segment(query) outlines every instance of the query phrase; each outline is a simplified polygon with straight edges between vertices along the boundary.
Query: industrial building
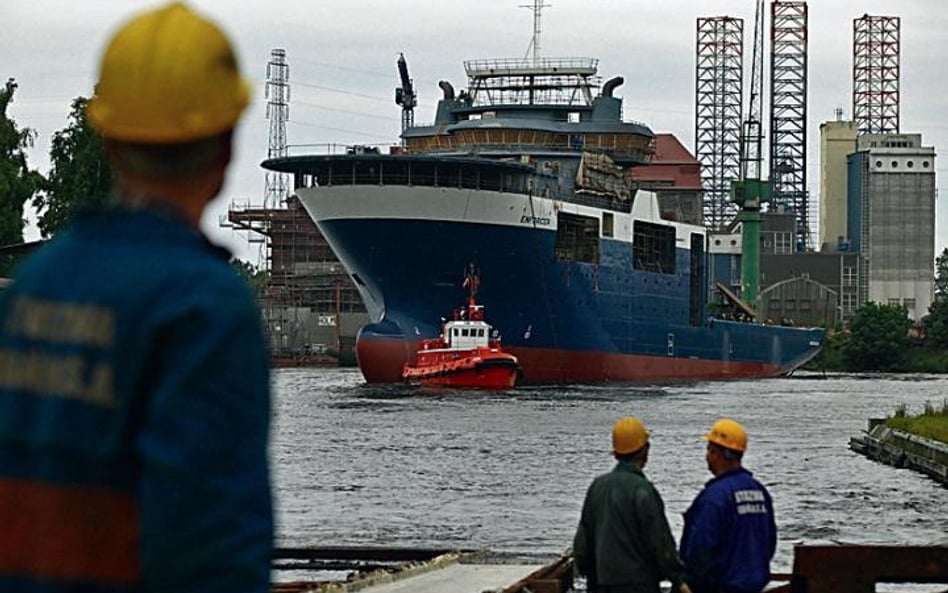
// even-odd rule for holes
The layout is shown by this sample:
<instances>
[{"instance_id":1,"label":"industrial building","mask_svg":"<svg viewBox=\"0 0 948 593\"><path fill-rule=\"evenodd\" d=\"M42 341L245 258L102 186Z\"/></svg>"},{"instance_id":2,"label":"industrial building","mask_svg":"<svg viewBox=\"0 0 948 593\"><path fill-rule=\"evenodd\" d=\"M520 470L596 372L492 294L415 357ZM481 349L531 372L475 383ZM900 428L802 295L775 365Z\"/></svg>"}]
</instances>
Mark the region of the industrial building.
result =
<instances>
[{"instance_id":1,"label":"industrial building","mask_svg":"<svg viewBox=\"0 0 948 593\"><path fill-rule=\"evenodd\" d=\"M820 193L818 238L809 236L809 207L805 181L807 25L807 2L771 2L771 39L769 189L759 220L759 239L752 256L759 254L760 289L751 300L760 321L790 320L808 324L829 324L846 319L865 302L904 306L913 321L925 316L932 301L934 280L935 149L923 146L920 134L900 134L900 18L864 15L853 19L853 121L844 120L840 109L835 120L820 125ZM742 22L727 16L698 20L696 68L696 143L703 173L704 212L711 215L708 251L713 300L726 301L729 293L740 295L743 287L744 223L721 200L735 198L724 191L738 178L733 155L746 137L736 138L733 111L742 96Z\"/></svg>"},{"instance_id":2,"label":"industrial building","mask_svg":"<svg viewBox=\"0 0 948 593\"><path fill-rule=\"evenodd\" d=\"M853 250L860 252L862 262L858 303L871 302L904 306L911 318L917 320L928 312L934 293L935 192L935 152L933 147L922 146L921 134L864 134L857 138L856 152L848 156L847 183L847 226Z\"/></svg>"}]
</instances>

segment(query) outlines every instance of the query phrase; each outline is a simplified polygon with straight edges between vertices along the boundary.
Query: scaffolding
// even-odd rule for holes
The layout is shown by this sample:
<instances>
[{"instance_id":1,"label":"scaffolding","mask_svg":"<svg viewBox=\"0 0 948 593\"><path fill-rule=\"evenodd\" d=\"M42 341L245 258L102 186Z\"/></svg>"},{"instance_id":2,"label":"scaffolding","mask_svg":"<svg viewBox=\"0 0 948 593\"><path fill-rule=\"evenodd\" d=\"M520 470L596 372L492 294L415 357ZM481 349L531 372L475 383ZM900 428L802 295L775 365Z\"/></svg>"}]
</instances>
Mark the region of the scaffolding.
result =
<instances>
[{"instance_id":1,"label":"scaffolding","mask_svg":"<svg viewBox=\"0 0 948 593\"><path fill-rule=\"evenodd\" d=\"M314 343L326 344L343 351L342 339L350 337L340 335L340 316L350 313L363 314L365 309L357 290L340 262L296 196L291 194L287 174L271 171L266 174L264 202L261 206L231 204L224 226L247 233L251 241L261 241L268 279L260 299L272 351L275 357L309 354ZM289 73L285 50L275 48L267 65L266 116L270 122L268 156L274 158L287 156L286 123L289 117Z\"/></svg>"},{"instance_id":2,"label":"scaffolding","mask_svg":"<svg viewBox=\"0 0 948 593\"><path fill-rule=\"evenodd\" d=\"M867 14L853 21L853 118L860 133L898 133L900 126L899 114L900 90L900 17L871 16Z\"/></svg>"},{"instance_id":3,"label":"scaffolding","mask_svg":"<svg viewBox=\"0 0 948 593\"><path fill-rule=\"evenodd\" d=\"M770 141L769 178L772 184L771 209L792 213L795 218L795 251L800 252L806 251L810 242L808 198L806 168L807 120L808 11L806 2L792 1L776 1L771 4Z\"/></svg>"},{"instance_id":4,"label":"scaffolding","mask_svg":"<svg viewBox=\"0 0 948 593\"><path fill-rule=\"evenodd\" d=\"M743 20L730 17L697 18L696 51L696 112L695 128L696 156L702 167L703 211L704 221L709 229L715 231L724 229L736 215L737 208L730 198L731 182L739 178L741 162L741 142L743 75Z\"/></svg>"}]
</instances>

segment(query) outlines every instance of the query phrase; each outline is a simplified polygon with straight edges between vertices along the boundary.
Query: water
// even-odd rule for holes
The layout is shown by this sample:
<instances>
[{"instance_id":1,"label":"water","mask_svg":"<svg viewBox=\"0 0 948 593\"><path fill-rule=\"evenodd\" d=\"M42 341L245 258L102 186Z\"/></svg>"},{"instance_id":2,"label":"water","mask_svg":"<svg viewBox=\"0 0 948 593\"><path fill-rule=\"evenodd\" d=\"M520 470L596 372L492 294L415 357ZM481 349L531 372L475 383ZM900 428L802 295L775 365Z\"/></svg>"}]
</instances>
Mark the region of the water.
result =
<instances>
[{"instance_id":1,"label":"water","mask_svg":"<svg viewBox=\"0 0 948 593\"><path fill-rule=\"evenodd\" d=\"M778 550L771 570L789 573L794 544L837 543L948 545L948 489L919 474L874 463L848 450L848 439L866 428L868 418L890 415L898 404L906 404L911 412L920 411L925 402L941 403L948 393L948 377L907 375L821 377L817 375L768 380L660 386L622 385L527 387L504 393L425 390L399 386L368 386L354 369L283 369L275 372L275 420L272 446L279 544L289 546L329 546L346 545L480 549L519 554L559 554L571 545L585 491L593 477L612 468L610 433L613 422L624 414L640 416L652 431L652 451L645 472L661 493L676 542L682 533L682 514L709 476L701 436L718 417L732 417L744 423L751 439L744 463L773 493L779 533Z\"/></svg>"}]
</instances>

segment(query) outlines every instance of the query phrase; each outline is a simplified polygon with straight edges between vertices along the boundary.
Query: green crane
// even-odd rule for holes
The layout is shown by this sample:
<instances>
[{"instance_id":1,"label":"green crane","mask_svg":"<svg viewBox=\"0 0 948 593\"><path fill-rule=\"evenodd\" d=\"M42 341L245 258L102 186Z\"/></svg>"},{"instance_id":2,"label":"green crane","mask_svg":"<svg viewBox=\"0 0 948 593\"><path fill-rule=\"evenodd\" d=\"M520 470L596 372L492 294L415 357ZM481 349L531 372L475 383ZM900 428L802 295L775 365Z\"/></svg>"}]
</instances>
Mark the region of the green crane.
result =
<instances>
[{"instance_id":1,"label":"green crane","mask_svg":"<svg viewBox=\"0 0 948 593\"><path fill-rule=\"evenodd\" d=\"M756 7L751 82L747 116L743 122L741 140L741 163L740 178L731 184L731 201L739 206L738 220L742 222L741 299L756 310L760 279L760 239L761 205L771 199L771 187L769 181L761 179L762 163L762 127L761 120L763 84L764 16L764 0L758 0Z\"/></svg>"}]
</instances>

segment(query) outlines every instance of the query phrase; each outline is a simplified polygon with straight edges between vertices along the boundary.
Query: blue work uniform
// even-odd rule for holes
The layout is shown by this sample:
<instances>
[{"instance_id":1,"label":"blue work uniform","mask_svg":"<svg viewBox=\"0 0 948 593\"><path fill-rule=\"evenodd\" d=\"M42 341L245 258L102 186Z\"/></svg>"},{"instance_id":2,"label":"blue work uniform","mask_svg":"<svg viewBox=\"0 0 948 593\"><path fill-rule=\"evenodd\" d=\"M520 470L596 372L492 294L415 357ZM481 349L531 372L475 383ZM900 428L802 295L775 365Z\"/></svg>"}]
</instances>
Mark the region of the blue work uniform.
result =
<instances>
[{"instance_id":1,"label":"blue work uniform","mask_svg":"<svg viewBox=\"0 0 948 593\"><path fill-rule=\"evenodd\" d=\"M772 500L767 490L743 467L714 477L707 483L684 515L684 529L680 546L680 555L684 565L685 580L695 593L758 593L768 583L770 576L769 565L776 548L776 528Z\"/></svg>"},{"instance_id":2,"label":"blue work uniform","mask_svg":"<svg viewBox=\"0 0 948 593\"><path fill-rule=\"evenodd\" d=\"M199 232L174 214L112 206L83 216L24 263L0 301L0 591L112 591L261 593L268 590L273 528L267 449L270 411L269 365L260 316L246 282L228 265L229 254L207 242Z\"/></svg>"}]
</instances>

